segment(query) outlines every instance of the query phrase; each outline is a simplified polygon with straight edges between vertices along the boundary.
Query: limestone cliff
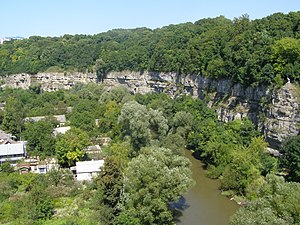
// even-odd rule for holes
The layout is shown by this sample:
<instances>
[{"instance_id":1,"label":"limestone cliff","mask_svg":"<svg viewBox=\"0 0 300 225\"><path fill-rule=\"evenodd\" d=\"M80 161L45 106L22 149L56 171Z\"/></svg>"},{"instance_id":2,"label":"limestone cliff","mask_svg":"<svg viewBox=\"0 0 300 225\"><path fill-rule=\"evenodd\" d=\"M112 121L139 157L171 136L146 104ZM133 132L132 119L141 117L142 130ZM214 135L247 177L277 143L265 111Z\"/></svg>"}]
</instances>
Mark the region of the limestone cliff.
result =
<instances>
[{"instance_id":1,"label":"limestone cliff","mask_svg":"<svg viewBox=\"0 0 300 225\"><path fill-rule=\"evenodd\" d=\"M280 89L273 92L272 97L272 101L269 106L264 109L266 112L266 118L264 122L262 127L267 141L276 147L288 136L294 136L299 134L300 117L299 112L299 103L298 88L295 84L287 83Z\"/></svg>"},{"instance_id":2,"label":"limestone cliff","mask_svg":"<svg viewBox=\"0 0 300 225\"><path fill-rule=\"evenodd\" d=\"M40 73L32 75L26 74L19 74L2 77L2 84L3 82L2 88L8 87L13 88L19 88L28 89L32 85L37 84L41 85L42 90L47 91L55 91L61 89L69 89L77 83L82 83L97 82L96 74L74 73Z\"/></svg>"},{"instance_id":3,"label":"limestone cliff","mask_svg":"<svg viewBox=\"0 0 300 225\"><path fill-rule=\"evenodd\" d=\"M220 120L227 122L236 119L241 119L247 116L254 122L263 133L271 146L277 148L282 141L288 136L293 135L297 135L299 131L298 123L300 122L299 111L299 103L297 88L295 85L288 83L278 90L271 91L268 87L263 86L253 87L245 87L225 79L221 80L214 80L195 75L182 76L174 73L165 73L147 72L141 73L135 72L126 71L122 72L111 72L103 79L103 84L110 88L117 86L125 86L133 93L164 92L174 97L184 94L190 94L205 100L209 107L214 107ZM95 74L72 73L40 73L35 75L21 74L6 77L2 78L3 87L21 88L28 89L31 84L39 83L44 91L54 91L60 89L69 89L77 83L82 83L97 82L97 78Z\"/></svg>"}]
</instances>

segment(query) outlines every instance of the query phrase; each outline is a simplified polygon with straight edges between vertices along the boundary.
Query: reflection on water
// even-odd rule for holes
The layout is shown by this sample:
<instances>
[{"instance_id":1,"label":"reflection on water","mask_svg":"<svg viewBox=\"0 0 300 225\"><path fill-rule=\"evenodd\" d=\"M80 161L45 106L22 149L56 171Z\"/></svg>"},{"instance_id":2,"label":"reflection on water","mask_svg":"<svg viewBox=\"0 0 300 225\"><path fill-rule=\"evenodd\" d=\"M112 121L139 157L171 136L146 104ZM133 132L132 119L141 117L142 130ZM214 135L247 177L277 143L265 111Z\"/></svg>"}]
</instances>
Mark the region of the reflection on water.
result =
<instances>
[{"instance_id":1,"label":"reflection on water","mask_svg":"<svg viewBox=\"0 0 300 225\"><path fill-rule=\"evenodd\" d=\"M195 186L191 188L187 194L180 198L178 202L174 203L171 203L171 207L176 209L176 218L175 222L179 225L228 225L229 221L229 217L238 209L238 205L232 201L225 197L221 195L218 189L219 185L219 181L210 179L205 176L205 170L202 168L203 164L198 160L193 157L191 151L185 150L186 157L190 159L192 163L193 178L196 182Z\"/></svg>"}]
</instances>

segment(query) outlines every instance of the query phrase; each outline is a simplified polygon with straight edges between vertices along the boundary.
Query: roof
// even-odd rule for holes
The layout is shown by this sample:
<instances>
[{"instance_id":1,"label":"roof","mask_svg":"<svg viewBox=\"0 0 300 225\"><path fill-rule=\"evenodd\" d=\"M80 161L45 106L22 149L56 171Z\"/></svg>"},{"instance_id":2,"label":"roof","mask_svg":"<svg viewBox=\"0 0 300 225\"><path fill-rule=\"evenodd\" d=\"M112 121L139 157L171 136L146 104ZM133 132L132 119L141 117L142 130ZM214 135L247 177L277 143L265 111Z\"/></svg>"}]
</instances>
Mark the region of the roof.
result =
<instances>
[{"instance_id":1,"label":"roof","mask_svg":"<svg viewBox=\"0 0 300 225\"><path fill-rule=\"evenodd\" d=\"M86 161L76 162L76 173L85 173L100 172L100 166L101 168L104 164L104 160L95 160L91 161Z\"/></svg>"},{"instance_id":2,"label":"roof","mask_svg":"<svg viewBox=\"0 0 300 225\"><path fill-rule=\"evenodd\" d=\"M55 136L56 135L60 133L63 134L64 134L69 130L72 128L70 126L66 126L64 127L59 127L55 128L53 132Z\"/></svg>"},{"instance_id":3,"label":"roof","mask_svg":"<svg viewBox=\"0 0 300 225\"><path fill-rule=\"evenodd\" d=\"M86 150L87 151L101 151L101 147L99 145L95 145L93 146L88 146Z\"/></svg>"},{"instance_id":4,"label":"roof","mask_svg":"<svg viewBox=\"0 0 300 225\"><path fill-rule=\"evenodd\" d=\"M0 145L0 156L6 156L11 155L24 154L25 152L25 147L24 142L20 142L22 143L10 144L4 145Z\"/></svg>"},{"instance_id":5,"label":"roof","mask_svg":"<svg viewBox=\"0 0 300 225\"><path fill-rule=\"evenodd\" d=\"M17 166L20 168L24 168L25 167L26 168L30 168L30 164L18 164Z\"/></svg>"},{"instance_id":6,"label":"roof","mask_svg":"<svg viewBox=\"0 0 300 225\"><path fill-rule=\"evenodd\" d=\"M0 130L0 144L16 143L18 143L11 138L13 138L12 134L8 133L3 132L5 131Z\"/></svg>"},{"instance_id":7,"label":"roof","mask_svg":"<svg viewBox=\"0 0 300 225\"><path fill-rule=\"evenodd\" d=\"M25 121L32 121L37 122L41 120L46 118L48 116L37 116L35 117L27 117L26 116ZM61 123L65 123L66 122L66 118L65 115L53 115L53 117L57 119L57 121ZM50 115L49 117L51 117Z\"/></svg>"}]
</instances>

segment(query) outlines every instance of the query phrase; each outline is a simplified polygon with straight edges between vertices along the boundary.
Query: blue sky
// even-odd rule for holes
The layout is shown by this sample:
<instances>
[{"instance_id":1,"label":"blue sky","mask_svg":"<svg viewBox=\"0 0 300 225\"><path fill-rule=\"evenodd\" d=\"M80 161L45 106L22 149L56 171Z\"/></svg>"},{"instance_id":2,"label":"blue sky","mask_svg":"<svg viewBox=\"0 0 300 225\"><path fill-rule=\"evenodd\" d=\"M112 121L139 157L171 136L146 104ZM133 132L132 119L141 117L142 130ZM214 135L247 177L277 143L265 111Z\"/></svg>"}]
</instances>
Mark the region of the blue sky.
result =
<instances>
[{"instance_id":1,"label":"blue sky","mask_svg":"<svg viewBox=\"0 0 300 225\"><path fill-rule=\"evenodd\" d=\"M0 14L0 37L15 36L20 36L27 37L35 35L42 36L60 36L66 34L94 34L104 32L116 28L132 28L141 27L156 28L172 24L176 24L186 22L194 22L202 18L215 17L222 15L230 19L240 16L247 13L251 19L261 18L276 12L280 12L287 13L291 11L300 11L300 0L195 0L11 0L3 0L0 5L1 9Z\"/></svg>"}]
</instances>

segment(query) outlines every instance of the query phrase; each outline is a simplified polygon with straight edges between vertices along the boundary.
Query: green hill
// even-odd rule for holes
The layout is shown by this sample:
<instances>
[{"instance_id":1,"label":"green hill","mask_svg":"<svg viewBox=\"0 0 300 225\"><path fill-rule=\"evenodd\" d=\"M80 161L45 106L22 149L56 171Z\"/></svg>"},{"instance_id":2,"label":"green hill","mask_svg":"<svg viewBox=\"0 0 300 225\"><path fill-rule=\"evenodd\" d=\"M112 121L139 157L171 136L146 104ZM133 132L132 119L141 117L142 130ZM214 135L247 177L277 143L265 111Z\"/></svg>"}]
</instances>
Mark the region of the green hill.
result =
<instances>
[{"instance_id":1,"label":"green hill","mask_svg":"<svg viewBox=\"0 0 300 225\"><path fill-rule=\"evenodd\" d=\"M288 78L293 82L299 82L300 58L300 12L290 12L289 14L277 13L261 19L252 20L246 15L230 20L222 16L215 18L202 19L193 23L187 23L167 26L152 30L147 28L125 29L117 29L95 35L65 35L61 37L45 37L33 36L23 40L13 40L0 45L0 75L6 75L20 73L28 73L33 74L44 71L67 71L96 72L99 77L103 76L110 71L121 71L125 70L138 71L174 72L181 74L200 74L207 77L218 78L228 78L246 85L281 83Z\"/></svg>"}]
</instances>

